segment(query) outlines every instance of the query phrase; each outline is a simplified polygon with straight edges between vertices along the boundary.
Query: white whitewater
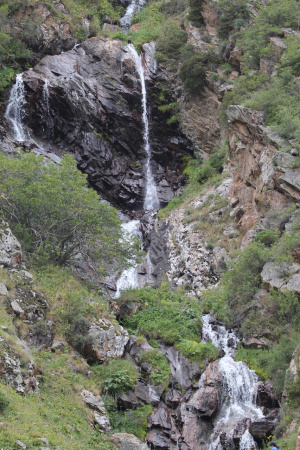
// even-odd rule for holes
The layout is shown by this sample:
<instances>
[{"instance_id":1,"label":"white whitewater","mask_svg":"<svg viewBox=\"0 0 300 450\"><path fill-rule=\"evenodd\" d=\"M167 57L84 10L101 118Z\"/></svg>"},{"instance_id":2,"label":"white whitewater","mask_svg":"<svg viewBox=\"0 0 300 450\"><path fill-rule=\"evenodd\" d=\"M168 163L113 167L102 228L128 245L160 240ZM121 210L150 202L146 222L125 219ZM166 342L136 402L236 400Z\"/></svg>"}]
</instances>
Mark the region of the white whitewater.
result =
<instances>
[{"instance_id":1,"label":"white whitewater","mask_svg":"<svg viewBox=\"0 0 300 450\"><path fill-rule=\"evenodd\" d=\"M252 420L256 420L264 417L262 411L255 405L255 388L258 381L258 377L244 362L236 362L234 359L236 353L237 345L239 341L235 333L227 331L224 326L214 325L210 323L211 318L208 314L202 317L203 325L203 339L205 342L210 341L226 354L218 362L219 368L222 374L222 383L223 387L222 392L221 407L214 424L214 431L207 450L223 450L219 437L221 433L230 431L230 425L240 419L248 418ZM240 450L252 450L255 441L247 429L240 440ZM228 441L232 439L228 432Z\"/></svg>"},{"instance_id":2,"label":"white whitewater","mask_svg":"<svg viewBox=\"0 0 300 450\"><path fill-rule=\"evenodd\" d=\"M151 149L149 141L149 126L147 110L147 103L146 88L145 81L144 72L141 59L136 50L133 44L129 44L128 47L132 54L133 54L136 66L140 79L142 94L142 104L143 114L142 114L144 126L144 147L146 155L145 180L146 184L144 204L144 210L155 210L159 209L160 204L158 198L156 186L152 172L151 167Z\"/></svg>"},{"instance_id":3,"label":"white whitewater","mask_svg":"<svg viewBox=\"0 0 300 450\"><path fill-rule=\"evenodd\" d=\"M132 0L130 4L128 6L123 17L121 18L120 22L121 26L129 28L131 26L132 18L135 13L139 12L141 8L145 5L145 0Z\"/></svg>"},{"instance_id":4,"label":"white whitewater","mask_svg":"<svg viewBox=\"0 0 300 450\"><path fill-rule=\"evenodd\" d=\"M24 105L26 104L25 93L25 89L23 79L23 74L21 73L16 76L16 82L10 91L10 95L6 111L5 116L9 123L13 137L18 141L23 141L27 139L27 136L22 123L23 119L25 115Z\"/></svg>"},{"instance_id":5,"label":"white whitewater","mask_svg":"<svg viewBox=\"0 0 300 450\"><path fill-rule=\"evenodd\" d=\"M139 285L137 269L135 266L130 267L130 268L123 271L120 277L117 281L116 286L117 289L115 294L115 298L118 298L123 290L126 290L132 288L138 287ZM135 236L140 237L141 233L140 232L140 220L133 220L122 224L123 229L126 233L125 240L127 236L128 240L129 239Z\"/></svg>"}]
</instances>

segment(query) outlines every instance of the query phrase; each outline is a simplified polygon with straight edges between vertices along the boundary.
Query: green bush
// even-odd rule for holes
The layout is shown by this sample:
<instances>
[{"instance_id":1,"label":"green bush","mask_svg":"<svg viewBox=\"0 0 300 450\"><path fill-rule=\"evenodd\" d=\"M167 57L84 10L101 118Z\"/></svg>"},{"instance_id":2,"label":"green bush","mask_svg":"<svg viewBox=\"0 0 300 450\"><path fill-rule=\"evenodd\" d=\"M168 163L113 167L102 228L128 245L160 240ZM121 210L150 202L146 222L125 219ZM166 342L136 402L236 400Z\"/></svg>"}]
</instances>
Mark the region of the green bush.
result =
<instances>
[{"instance_id":1,"label":"green bush","mask_svg":"<svg viewBox=\"0 0 300 450\"><path fill-rule=\"evenodd\" d=\"M140 356L140 362L145 362L151 365L151 374L149 378L149 382L154 385L161 385L165 390L169 384L169 379L171 374L169 365L166 357L162 355L160 351L156 349L146 352Z\"/></svg>"},{"instance_id":2,"label":"green bush","mask_svg":"<svg viewBox=\"0 0 300 450\"><path fill-rule=\"evenodd\" d=\"M171 344L179 342L180 338L201 341L201 316L198 304L196 300L172 291L168 286L163 284L161 288L157 289L145 288L138 290L134 290L136 297L141 305L141 310L127 318L124 319L123 325L133 333L142 334L147 337L156 339L159 338L165 342ZM126 302L126 296L133 291L123 292L118 302Z\"/></svg>"},{"instance_id":3,"label":"green bush","mask_svg":"<svg viewBox=\"0 0 300 450\"><path fill-rule=\"evenodd\" d=\"M187 91L192 93L198 91L204 87L206 83L205 74L205 67L203 62L203 58L200 54L195 54L184 61L180 67L179 71L179 75L183 82Z\"/></svg>"},{"instance_id":4,"label":"green bush","mask_svg":"<svg viewBox=\"0 0 300 450\"><path fill-rule=\"evenodd\" d=\"M188 18L194 26L198 26L198 27L204 24L204 20L202 14L203 2L204 4L203 0L189 0L189 11Z\"/></svg>"},{"instance_id":5,"label":"green bush","mask_svg":"<svg viewBox=\"0 0 300 450\"><path fill-rule=\"evenodd\" d=\"M211 166L209 162L207 162L202 165L198 171L198 182L201 184L205 183L206 181L214 176L216 172L214 168Z\"/></svg>"},{"instance_id":6,"label":"green bush","mask_svg":"<svg viewBox=\"0 0 300 450\"><path fill-rule=\"evenodd\" d=\"M219 0L216 6L217 11L219 15L219 20L217 30L221 38L227 38L233 30L238 30L248 20L250 15L249 10L247 4L247 0Z\"/></svg>"},{"instance_id":7,"label":"green bush","mask_svg":"<svg viewBox=\"0 0 300 450\"><path fill-rule=\"evenodd\" d=\"M96 192L87 187L86 176L77 169L74 157L67 155L63 157L60 165L47 161L43 157L37 156L33 153L25 154L20 152L13 158L0 154L0 208L3 215L8 219L13 231L21 241L26 252L39 257L41 262L50 261L62 265L69 264L78 253L92 261L99 263L111 262L116 257L121 261L125 262L134 248L127 239L122 241L122 230L115 209L106 203L101 203Z\"/></svg>"},{"instance_id":8,"label":"green bush","mask_svg":"<svg viewBox=\"0 0 300 450\"><path fill-rule=\"evenodd\" d=\"M128 360L118 359L110 360L108 364L100 366L93 367L94 378L96 382L100 383L102 391L110 394L114 394L126 391L134 387L137 382L139 378L139 374L134 363Z\"/></svg>"},{"instance_id":9,"label":"green bush","mask_svg":"<svg viewBox=\"0 0 300 450\"><path fill-rule=\"evenodd\" d=\"M264 230L265 231L260 231L255 238L256 242L258 242L268 247L270 247L275 244L278 240L280 236L280 232L276 231L276 232Z\"/></svg>"},{"instance_id":10,"label":"green bush","mask_svg":"<svg viewBox=\"0 0 300 450\"><path fill-rule=\"evenodd\" d=\"M219 349L214 346L214 345L210 343L206 343L198 342L182 339L176 346L177 349L192 362L200 362L204 359L208 359L209 361L213 361L217 359L219 355Z\"/></svg>"},{"instance_id":11,"label":"green bush","mask_svg":"<svg viewBox=\"0 0 300 450\"><path fill-rule=\"evenodd\" d=\"M180 57L180 51L182 47L186 44L187 40L187 32L180 27L178 23L174 20L169 19L164 25L161 29L160 33L157 40L156 50L163 55L168 59L173 59L178 60Z\"/></svg>"}]
</instances>

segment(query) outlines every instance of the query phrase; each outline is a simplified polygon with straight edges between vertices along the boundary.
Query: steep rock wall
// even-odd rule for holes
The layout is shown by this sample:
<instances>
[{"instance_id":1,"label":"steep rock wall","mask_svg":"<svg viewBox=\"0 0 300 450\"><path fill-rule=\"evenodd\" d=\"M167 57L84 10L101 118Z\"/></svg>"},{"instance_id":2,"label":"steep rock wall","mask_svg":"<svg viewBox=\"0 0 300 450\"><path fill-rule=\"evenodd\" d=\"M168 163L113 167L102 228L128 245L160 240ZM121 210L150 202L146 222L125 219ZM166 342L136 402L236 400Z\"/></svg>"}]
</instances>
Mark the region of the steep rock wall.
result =
<instances>
[{"instance_id":1,"label":"steep rock wall","mask_svg":"<svg viewBox=\"0 0 300 450\"><path fill-rule=\"evenodd\" d=\"M65 152L74 154L80 169L88 174L90 183L108 200L116 205L126 209L142 209L144 194L144 175L143 166L145 159L143 144L143 124L141 116L141 91L139 79L132 54L122 42L99 37L83 42L80 47L59 55L44 57L35 68L24 73L23 77L26 89L26 117L25 122L35 136L47 141L46 148L58 154ZM169 201L180 188L184 181L181 168L182 157L192 152L191 142L175 127L166 125L165 119L157 110L151 122L150 139L153 157L152 168L158 188L158 194L162 205ZM144 62L147 83L149 87L148 98L151 104L152 93L156 90L155 81L161 77L153 59L154 46L148 43L144 48Z\"/></svg>"}]
</instances>

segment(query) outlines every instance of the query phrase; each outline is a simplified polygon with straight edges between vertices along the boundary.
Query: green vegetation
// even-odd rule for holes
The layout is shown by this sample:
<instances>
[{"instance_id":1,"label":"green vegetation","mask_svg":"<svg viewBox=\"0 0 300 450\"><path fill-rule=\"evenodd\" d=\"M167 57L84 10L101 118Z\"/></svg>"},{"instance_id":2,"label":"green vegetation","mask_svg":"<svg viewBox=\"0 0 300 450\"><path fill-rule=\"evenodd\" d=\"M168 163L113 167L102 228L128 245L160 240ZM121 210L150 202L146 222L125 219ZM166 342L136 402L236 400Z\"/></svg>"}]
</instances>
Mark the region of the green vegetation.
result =
<instances>
[{"instance_id":1,"label":"green vegetation","mask_svg":"<svg viewBox=\"0 0 300 450\"><path fill-rule=\"evenodd\" d=\"M0 154L0 206L2 214L8 219L14 233L20 240L26 252L30 255L43 261L48 261L62 265L70 264L79 253L83 256L100 265L113 261L118 255L118 261L123 263L134 254L134 247L126 240L121 240L122 234L119 220L115 209L108 204L100 202L97 193L87 187L86 177L77 168L73 157L65 155L60 165L45 161L44 157L38 157L33 153L25 154L20 152L13 158Z\"/></svg>"},{"instance_id":2,"label":"green vegetation","mask_svg":"<svg viewBox=\"0 0 300 450\"><path fill-rule=\"evenodd\" d=\"M151 373L149 377L149 382L154 385L162 385L163 389L167 389L169 384L169 379L171 374L169 365L166 357L161 354L159 350L155 349L142 354L140 358L141 362L145 362L151 365Z\"/></svg>"},{"instance_id":3,"label":"green vegetation","mask_svg":"<svg viewBox=\"0 0 300 450\"><path fill-rule=\"evenodd\" d=\"M139 302L142 308L135 314L129 317L124 318L123 325L134 334L142 334L150 338L161 339L165 342L171 344L177 343L182 339L201 341L201 315L199 310L198 303L195 299L186 297L179 293L171 291L167 285L163 284L161 288L157 289L146 288L133 290L122 293L121 297L117 301L122 303L129 302Z\"/></svg>"},{"instance_id":4,"label":"green vegetation","mask_svg":"<svg viewBox=\"0 0 300 450\"><path fill-rule=\"evenodd\" d=\"M250 18L250 13L247 4L247 0L219 0L216 7L219 17L218 25L217 29L218 33L221 38L227 38L231 32L235 30L239 30L246 22Z\"/></svg>"},{"instance_id":5,"label":"green vegetation","mask_svg":"<svg viewBox=\"0 0 300 450\"><path fill-rule=\"evenodd\" d=\"M83 386L95 392L92 381L80 372L80 366L85 367L79 358L74 357L66 351L65 353L54 354L50 351L43 350L35 354L36 365L42 374L39 378L40 384L38 393L21 396L8 386L0 383L0 395L6 399L9 403L1 414L1 419L8 425L1 428L1 447L6 448L16 448L16 441L20 440L26 444L27 448L40 449L42 444L40 438L44 437L48 439L52 449L58 446L65 449L94 448L100 448L104 450L109 450L114 447L109 443L109 438L87 425L93 421L91 410L84 406L80 396ZM69 364L76 364L78 368L78 374L71 370Z\"/></svg>"},{"instance_id":6,"label":"green vegetation","mask_svg":"<svg viewBox=\"0 0 300 450\"><path fill-rule=\"evenodd\" d=\"M147 418L152 412L153 407L150 405L146 405L141 407L134 410L116 411L116 405L113 399L107 397L105 400L106 406L109 416L112 429L113 433L128 433L136 435L139 439L144 440L146 436L148 430L147 423Z\"/></svg>"},{"instance_id":7,"label":"green vegetation","mask_svg":"<svg viewBox=\"0 0 300 450\"><path fill-rule=\"evenodd\" d=\"M134 387L139 378L139 374L133 362L129 360L119 359L111 359L108 364L93 367L93 371L95 382L100 384L102 392L106 392L110 394L114 394L126 391Z\"/></svg>"},{"instance_id":8,"label":"green vegetation","mask_svg":"<svg viewBox=\"0 0 300 450\"><path fill-rule=\"evenodd\" d=\"M273 37L282 39L282 27L297 28L299 23L299 3L295 0L287 0L281 1L271 0L266 7L261 7L253 23L241 32L236 34L237 44L244 52L244 63L243 74L235 83L235 87L233 91L226 93L222 106L222 116L225 125L225 113L228 105L241 103L251 108L264 111L265 123L280 133L282 137L288 140L292 140L292 145L300 147L300 135L299 106L300 102L299 79L294 77L299 73L299 36L290 35L283 39L283 48L278 46L271 40ZM258 70L262 57L274 67L276 76L270 74L252 72L252 69Z\"/></svg>"},{"instance_id":9,"label":"green vegetation","mask_svg":"<svg viewBox=\"0 0 300 450\"><path fill-rule=\"evenodd\" d=\"M182 339L176 346L177 349L192 362L200 362L204 359L207 359L208 361L212 361L216 360L219 355L219 351L213 344L209 343L204 343L198 342Z\"/></svg>"},{"instance_id":10,"label":"green vegetation","mask_svg":"<svg viewBox=\"0 0 300 450\"><path fill-rule=\"evenodd\" d=\"M202 14L203 2L204 4L203 0L189 0L189 11L188 18L194 26L200 26L204 24L204 20Z\"/></svg>"},{"instance_id":11,"label":"green vegetation","mask_svg":"<svg viewBox=\"0 0 300 450\"><path fill-rule=\"evenodd\" d=\"M235 360L247 362L252 370L253 368L263 380L270 379L277 393L282 393L284 386L285 376L295 349L299 342L299 334L293 331L291 333L284 336L268 350L256 349L245 349L240 347ZM293 386L291 384L291 389L297 389L297 385ZM295 401L298 401L295 397Z\"/></svg>"}]
</instances>

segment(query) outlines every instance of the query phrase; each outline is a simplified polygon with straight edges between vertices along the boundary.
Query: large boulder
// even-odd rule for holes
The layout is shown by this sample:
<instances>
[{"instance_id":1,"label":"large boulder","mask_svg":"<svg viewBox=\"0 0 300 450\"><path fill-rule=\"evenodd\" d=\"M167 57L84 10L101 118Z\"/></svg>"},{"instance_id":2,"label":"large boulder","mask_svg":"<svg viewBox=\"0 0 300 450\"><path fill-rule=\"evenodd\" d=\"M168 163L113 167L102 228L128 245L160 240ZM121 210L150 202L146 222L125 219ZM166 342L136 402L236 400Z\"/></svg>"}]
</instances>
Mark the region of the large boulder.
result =
<instances>
[{"instance_id":1,"label":"large boulder","mask_svg":"<svg viewBox=\"0 0 300 450\"><path fill-rule=\"evenodd\" d=\"M0 267L14 267L20 262L22 257L21 246L17 239L12 233L7 223L3 219L0 223Z\"/></svg>"},{"instance_id":2,"label":"large boulder","mask_svg":"<svg viewBox=\"0 0 300 450\"><path fill-rule=\"evenodd\" d=\"M125 351L125 348L129 340L129 336L126 330L125 330L119 325L113 325L107 318L102 318L95 323L91 323L88 332L85 347L83 351L88 360L92 362L105 362L112 358L114 359L122 357Z\"/></svg>"},{"instance_id":3,"label":"large boulder","mask_svg":"<svg viewBox=\"0 0 300 450\"><path fill-rule=\"evenodd\" d=\"M131 434L123 433L116 433L112 435L110 439L112 443L115 447L115 449L122 450L147 450L148 448L147 444L146 444L141 441L135 436Z\"/></svg>"}]
</instances>

